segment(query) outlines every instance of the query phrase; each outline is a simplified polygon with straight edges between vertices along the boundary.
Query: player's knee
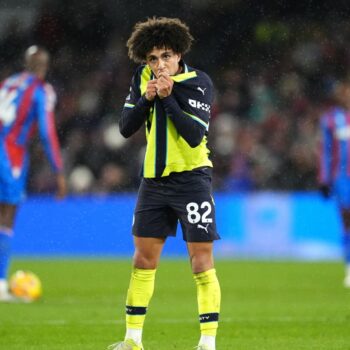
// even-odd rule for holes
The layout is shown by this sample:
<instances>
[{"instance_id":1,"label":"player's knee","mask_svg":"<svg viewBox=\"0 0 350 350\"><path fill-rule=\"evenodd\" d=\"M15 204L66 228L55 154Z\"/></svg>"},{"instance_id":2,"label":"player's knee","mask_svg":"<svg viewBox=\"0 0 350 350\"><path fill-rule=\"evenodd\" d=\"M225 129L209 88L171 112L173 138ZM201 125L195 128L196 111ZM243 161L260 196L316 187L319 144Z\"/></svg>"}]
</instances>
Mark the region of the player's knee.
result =
<instances>
[{"instance_id":1,"label":"player's knee","mask_svg":"<svg viewBox=\"0 0 350 350\"><path fill-rule=\"evenodd\" d=\"M214 267L214 263L211 255L203 254L195 254L190 257L192 270L193 273L198 273L206 271L211 269Z\"/></svg>"},{"instance_id":2,"label":"player's knee","mask_svg":"<svg viewBox=\"0 0 350 350\"><path fill-rule=\"evenodd\" d=\"M133 259L133 263L134 267L142 269L156 269L158 264L158 260L154 257L150 256L146 256L142 254L136 252Z\"/></svg>"}]
</instances>

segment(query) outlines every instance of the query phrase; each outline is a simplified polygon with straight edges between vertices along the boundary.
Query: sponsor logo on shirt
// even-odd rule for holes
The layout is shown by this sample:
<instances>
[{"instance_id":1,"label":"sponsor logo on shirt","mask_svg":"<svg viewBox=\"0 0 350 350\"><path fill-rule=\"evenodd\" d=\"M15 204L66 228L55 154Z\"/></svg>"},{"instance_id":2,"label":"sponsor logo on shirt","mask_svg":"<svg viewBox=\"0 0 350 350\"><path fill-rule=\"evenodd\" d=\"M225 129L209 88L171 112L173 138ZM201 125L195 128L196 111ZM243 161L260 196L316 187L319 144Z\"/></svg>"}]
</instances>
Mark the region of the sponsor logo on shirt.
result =
<instances>
[{"instance_id":1,"label":"sponsor logo on shirt","mask_svg":"<svg viewBox=\"0 0 350 350\"><path fill-rule=\"evenodd\" d=\"M202 102L191 99L188 100L189 105L197 109L204 110L202 111L210 112L210 105Z\"/></svg>"}]
</instances>

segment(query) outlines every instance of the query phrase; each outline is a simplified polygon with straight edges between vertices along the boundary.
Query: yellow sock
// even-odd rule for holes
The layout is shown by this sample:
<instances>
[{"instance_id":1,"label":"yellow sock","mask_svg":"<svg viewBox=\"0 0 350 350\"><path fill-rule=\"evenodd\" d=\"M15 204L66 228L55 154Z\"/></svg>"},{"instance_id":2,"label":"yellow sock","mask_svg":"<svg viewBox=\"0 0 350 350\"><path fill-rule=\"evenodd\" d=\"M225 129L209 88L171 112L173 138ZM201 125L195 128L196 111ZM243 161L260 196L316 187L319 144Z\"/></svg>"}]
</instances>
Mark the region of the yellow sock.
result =
<instances>
[{"instance_id":1,"label":"yellow sock","mask_svg":"<svg viewBox=\"0 0 350 350\"><path fill-rule=\"evenodd\" d=\"M219 315L220 309L221 295L220 286L217 278L215 269L211 269L200 273L194 274L194 278L196 282L197 288L197 295L199 315L201 334L209 336L216 336L218 325Z\"/></svg>"},{"instance_id":2,"label":"yellow sock","mask_svg":"<svg viewBox=\"0 0 350 350\"><path fill-rule=\"evenodd\" d=\"M136 329L142 329L144 322L148 305L151 298L153 294L156 269L139 269L134 267L132 271L129 287L127 294L126 305L126 325L127 329L131 328Z\"/></svg>"}]
</instances>

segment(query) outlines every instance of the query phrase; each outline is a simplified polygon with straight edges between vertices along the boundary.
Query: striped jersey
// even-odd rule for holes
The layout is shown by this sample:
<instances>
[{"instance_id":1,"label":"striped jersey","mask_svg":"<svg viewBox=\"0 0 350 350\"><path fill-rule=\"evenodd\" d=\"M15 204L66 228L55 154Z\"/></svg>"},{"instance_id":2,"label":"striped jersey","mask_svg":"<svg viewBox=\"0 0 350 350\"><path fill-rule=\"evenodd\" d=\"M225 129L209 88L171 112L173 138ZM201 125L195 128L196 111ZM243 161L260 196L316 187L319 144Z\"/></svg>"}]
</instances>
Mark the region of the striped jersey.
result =
<instances>
[{"instance_id":1,"label":"striped jersey","mask_svg":"<svg viewBox=\"0 0 350 350\"><path fill-rule=\"evenodd\" d=\"M9 163L14 177L19 177L22 172L26 168L28 161L28 142L37 128L46 153L54 171L58 172L62 170L62 161L57 134L55 128L54 113L54 109L56 101L56 95L51 85L43 81L34 75L28 72L23 72L11 76L5 80L0 85L0 161L3 165Z\"/></svg>"},{"instance_id":2,"label":"striped jersey","mask_svg":"<svg viewBox=\"0 0 350 350\"><path fill-rule=\"evenodd\" d=\"M337 178L341 176L350 176L350 112L338 107L332 109L323 115L320 122L322 139L321 140L320 165L319 182L323 184L330 184Z\"/></svg>"},{"instance_id":3,"label":"striped jersey","mask_svg":"<svg viewBox=\"0 0 350 350\"><path fill-rule=\"evenodd\" d=\"M121 130L128 129L127 124L134 118L132 110L138 107L144 116L147 144L143 167L143 178L155 178L167 176L172 173L188 171L205 166L212 167L212 163L209 157L209 150L207 146L207 136L209 128L210 110L213 97L213 86L211 80L205 73L190 67L183 63L183 73L171 77L174 83L171 95L163 99L156 97L154 101L147 101L144 97L148 80L155 79L149 65L140 66L133 77L129 95L126 99L120 124ZM141 125L137 124L126 137L130 136ZM198 142L192 139L196 135L200 135Z\"/></svg>"}]
</instances>

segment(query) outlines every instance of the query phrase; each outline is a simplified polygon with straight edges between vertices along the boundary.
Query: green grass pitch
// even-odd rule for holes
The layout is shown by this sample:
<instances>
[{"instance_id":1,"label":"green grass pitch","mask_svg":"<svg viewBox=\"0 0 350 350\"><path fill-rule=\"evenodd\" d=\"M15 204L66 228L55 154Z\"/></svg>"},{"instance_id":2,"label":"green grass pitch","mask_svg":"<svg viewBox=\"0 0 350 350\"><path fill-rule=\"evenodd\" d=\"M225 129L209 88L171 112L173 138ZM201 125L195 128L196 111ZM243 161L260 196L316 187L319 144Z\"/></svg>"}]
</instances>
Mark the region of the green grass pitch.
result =
<instances>
[{"instance_id":1,"label":"green grass pitch","mask_svg":"<svg viewBox=\"0 0 350 350\"><path fill-rule=\"evenodd\" d=\"M217 350L323 350L350 349L350 291L342 288L343 268L341 263L254 262L250 261L228 261L218 260L216 266L222 289L222 302L221 319L217 342ZM32 304L0 304L0 349L13 350L103 350L111 343L121 340L124 334L124 301L129 278L131 264L129 260L15 260L12 265L12 271L19 269L32 270L40 276L45 291L41 300ZM145 350L181 350L192 349L198 343L199 331L195 288L188 262L184 260L162 260L157 273L155 293L148 311L143 338Z\"/></svg>"}]
</instances>

